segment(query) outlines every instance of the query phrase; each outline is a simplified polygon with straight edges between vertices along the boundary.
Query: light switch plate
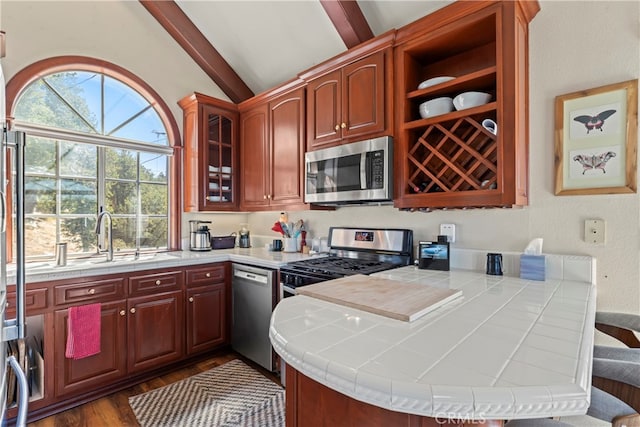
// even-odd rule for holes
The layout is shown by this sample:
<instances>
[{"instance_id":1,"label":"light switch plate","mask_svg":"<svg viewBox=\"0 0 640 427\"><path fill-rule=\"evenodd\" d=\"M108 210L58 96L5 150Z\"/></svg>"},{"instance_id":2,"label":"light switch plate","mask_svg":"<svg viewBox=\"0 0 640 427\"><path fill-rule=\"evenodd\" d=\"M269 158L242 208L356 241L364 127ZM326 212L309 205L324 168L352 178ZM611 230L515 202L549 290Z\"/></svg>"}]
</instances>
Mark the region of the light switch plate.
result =
<instances>
[{"instance_id":1,"label":"light switch plate","mask_svg":"<svg viewBox=\"0 0 640 427\"><path fill-rule=\"evenodd\" d=\"M450 244L451 243L455 242L455 224L441 224L440 227L440 235L445 235L447 236L447 240Z\"/></svg>"},{"instance_id":2,"label":"light switch plate","mask_svg":"<svg viewBox=\"0 0 640 427\"><path fill-rule=\"evenodd\" d=\"M589 219L585 221L585 242L593 244L605 244L605 221L598 219Z\"/></svg>"}]
</instances>

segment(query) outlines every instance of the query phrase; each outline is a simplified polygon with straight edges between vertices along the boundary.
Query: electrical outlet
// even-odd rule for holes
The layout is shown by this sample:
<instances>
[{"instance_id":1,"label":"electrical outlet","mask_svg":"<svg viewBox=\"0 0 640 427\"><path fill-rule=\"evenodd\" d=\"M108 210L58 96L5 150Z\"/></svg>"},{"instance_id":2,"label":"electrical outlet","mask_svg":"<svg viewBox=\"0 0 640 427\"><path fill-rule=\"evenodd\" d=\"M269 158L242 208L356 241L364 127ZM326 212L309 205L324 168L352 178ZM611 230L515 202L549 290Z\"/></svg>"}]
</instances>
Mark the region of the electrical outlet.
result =
<instances>
[{"instance_id":1,"label":"electrical outlet","mask_svg":"<svg viewBox=\"0 0 640 427\"><path fill-rule=\"evenodd\" d=\"M455 242L455 224L440 224L440 235L445 235L447 236L447 240L450 244L451 243Z\"/></svg>"},{"instance_id":2,"label":"electrical outlet","mask_svg":"<svg viewBox=\"0 0 640 427\"><path fill-rule=\"evenodd\" d=\"M589 219L585 221L585 242L593 244L605 244L605 221L596 219Z\"/></svg>"}]
</instances>

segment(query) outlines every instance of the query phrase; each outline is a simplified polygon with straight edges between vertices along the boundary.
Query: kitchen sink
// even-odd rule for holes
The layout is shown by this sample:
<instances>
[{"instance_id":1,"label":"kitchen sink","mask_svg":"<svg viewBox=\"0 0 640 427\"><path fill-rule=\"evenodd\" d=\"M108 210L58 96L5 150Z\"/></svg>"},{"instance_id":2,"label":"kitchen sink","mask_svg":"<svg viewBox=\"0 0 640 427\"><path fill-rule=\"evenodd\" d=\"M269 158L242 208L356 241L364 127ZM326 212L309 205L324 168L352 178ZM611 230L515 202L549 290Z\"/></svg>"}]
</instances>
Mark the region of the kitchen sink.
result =
<instances>
[{"instance_id":1,"label":"kitchen sink","mask_svg":"<svg viewBox=\"0 0 640 427\"><path fill-rule=\"evenodd\" d=\"M119 256L114 256L113 261L107 261L105 255L95 256L88 258L82 258L69 260L66 266L57 266L54 261L48 262L26 263L26 273L39 273L49 271L69 270L94 266L106 267L111 264L116 265L120 265L124 263L142 263L151 261L158 262L168 260L175 259L181 256L181 252L163 252L161 253L141 254L136 258L134 254L130 254Z\"/></svg>"}]
</instances>

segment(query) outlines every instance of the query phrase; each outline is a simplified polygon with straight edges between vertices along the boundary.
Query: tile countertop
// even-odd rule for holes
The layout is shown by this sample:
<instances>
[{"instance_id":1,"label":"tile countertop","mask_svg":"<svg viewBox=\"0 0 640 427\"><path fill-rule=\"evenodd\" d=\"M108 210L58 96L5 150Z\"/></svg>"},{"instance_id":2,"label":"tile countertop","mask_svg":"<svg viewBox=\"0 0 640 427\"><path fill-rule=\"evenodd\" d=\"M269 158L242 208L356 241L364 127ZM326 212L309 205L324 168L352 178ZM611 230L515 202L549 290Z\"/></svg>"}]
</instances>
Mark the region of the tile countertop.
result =
<instances>
[{"instance_id":1,"label":"tile countertop","mask_svg":"<svg viewBox=\"0 0 640 427\"><path fill-rule=\"evenodd\" d=\"M201 252L183 251L168 252L153 254L141 254L138 260L134 260L133 255L115 256L113 262L106 262L106 254L89 258L69 260L67 265L63 267L55 266L55 262L27 263L25 273L27 283L119 273L194 265L228 261L243 263L255 266L277 269L287 263L311 257L300 253L290 253L269 251L263 248L235 248L231 249L205 251ZM8 264L7 269L7 283L15 283L15 265Z\"/></svg>"},{"instance_id":2,"label":"tile countertop","mask_svg":"<svg viewBox=\"0 0 640 427\"><path fill-rule=\"evenodd\" d=\"M584 281L553 279L539 282L504 276L488 276L481 272L457 270L447 272L423 270L410 266L375 274L388 279L463 290L463 296L411 323L395 320L304 296L286 298L278 304L271 319L270 338L276 352L295 369L314 380L355 399L395 411L427 416L466 419L499 419L532 418L585 414L589 405L596 294L595 284Z\"/></svg>"}]
</instances>

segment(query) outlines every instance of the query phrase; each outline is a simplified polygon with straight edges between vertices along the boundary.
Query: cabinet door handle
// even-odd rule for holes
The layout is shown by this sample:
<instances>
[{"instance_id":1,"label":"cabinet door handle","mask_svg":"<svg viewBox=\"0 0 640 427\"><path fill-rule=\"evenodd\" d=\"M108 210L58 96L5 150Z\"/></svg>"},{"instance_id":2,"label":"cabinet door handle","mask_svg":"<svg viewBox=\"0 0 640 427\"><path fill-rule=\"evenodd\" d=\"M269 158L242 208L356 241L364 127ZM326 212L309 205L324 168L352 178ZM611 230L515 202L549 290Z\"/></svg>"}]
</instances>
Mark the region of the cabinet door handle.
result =
<instances>
[{"instance_id":1,"label":"cabinet door handle","mask_svg":"<svg viewBox=\"0 0 640 427\"><path fill-rule=\"evenodd\" d=\"M271 199L271 195L269 195L271 194L267 195L267 199Z\"/></svg>"},{"instance_id":2,"label":"cabinet door handle","mask_svg":"<svg viewBox=\"0 0 640 427\"><path fill-rule=\"evenodd\" d=\"M130 309L130 311L133 315L136 311L135 307L134 306L133 308Z\"/></svg>"},{"instance_id":3,"label":"cabinet door handle","mask_svg":"<svg viewBox=\"0 0 640 427\"><path fill-rule=\"evenodd\" d=\"M193 297L189 297L189 302L193 303L194 302L194 298Z\"/></svg>"},{"instance_id":4,"label":"cabinet door handle","mask_svg":"<svg viewBox=\"0 0 640 427\"><path fill-rule=\"evenodd\" d=\"M341 128L344 129L347 127L346 123L342 122L344 123L341 123Z\"/></svg>"},{"instance_id":5,"label":"cabinet door handle","mask_svg":"<svg viewBox=\"0 0 640 427\"><path fill-rule=\"evenodd\" d=\"M155 284L158 285L162 284L161 283L161 280L156 280Z\"/></svg>"},{"instance_id":6,"label":"cabinet door handle","mask_svg":"<svg viewBox=\"0 0 640 427\"><path fill-rule=\"evenodd\" d=\"M208 278L211 277L211 273L207 272L209 273L207 273L204 275Z\"/></svg>"},{"instance_id":7,"label":"cabinet door handle","mask_svg":"<svg viewBox=\"0 0 640 427\"><path fill-rule=\"evenodd\" d=\"M95 289L92 288L88 290L88 294L92 295L95 294Z\"/></svg>"},{"instance_id":8,"label":"cabinet door handle","mask_svg":"<svg viewBox=\"0 0 640 427\"><path fill-rule=\"evenodd\" d=\"M263 195L263 199L266 200L267 199L267 195Z\"/></svg>"},{"instance_id":9,"label":"cabinet door handle","mask_svg":"<svg viewBox=\"0 0 640 427\"><path fill-rule=\"evenodd\" d=\"M126 312L125 310L122 310L118 313L122 316L125 316Z\"/></svg>"},{"instance_id":10,"label":"cabinet door handle","mask_svg":"<svg viewBox=\"0 0 640 427\"><path fill-rule=\"evenodd\" d=\"M340 129L340 125L336 125L335 128L336 132L337 131Z\"/></svg>"}]
</instances>

